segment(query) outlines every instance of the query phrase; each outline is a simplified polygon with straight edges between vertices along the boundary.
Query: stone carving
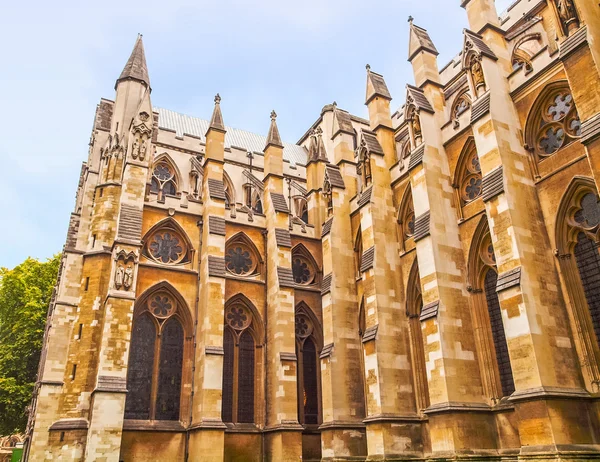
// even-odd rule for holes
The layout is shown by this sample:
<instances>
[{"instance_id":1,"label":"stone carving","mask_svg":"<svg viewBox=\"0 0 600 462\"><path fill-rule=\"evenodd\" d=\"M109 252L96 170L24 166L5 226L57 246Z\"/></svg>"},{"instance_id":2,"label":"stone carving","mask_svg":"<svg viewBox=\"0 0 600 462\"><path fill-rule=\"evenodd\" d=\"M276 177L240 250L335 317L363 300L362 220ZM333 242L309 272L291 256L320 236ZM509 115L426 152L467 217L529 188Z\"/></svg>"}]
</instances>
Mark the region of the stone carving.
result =
<instances>
[{"instance_id":1,"label":"stone carving","mask_svg":"<svg viewBox=\"0 0 600 462\"><path fill-rule=\"evenodd\" d=\"M478 96L485 91L486 86L483 71L479 57L473 55L471 59L470 66L470 71L474 87Z\"/></svg>"},{"instance_id":2,"label":"stone carving","mask_svg":"<svg viewBox=\"0 0 600 462\"><path fill-rule=\"evenodd\" d=\"M121 249L117 251L115 258L116 266L114 280L114 287L118 290L123 290L128 291L133 287L134 271L135 265L138 261L137 254L133 251L127 252Z\"/></svg>"},{"instance_id":3,"label":"stone carving","mask_svg":"<svg viewBox=\"0 0 600 462\"><path fill-rule=\"evenodd\" d=\"M420 122L420 118L419 113L415 112L412 119L412 123L413 135L415 140L415 144L419 144L419 143L422 138L422 131Z\"/></svg>"},{"instance_id":4,"label":"stone carving","mask_svg":"<svg viewBox=\"0 0 600 462\"><path fill-rule=\"evenodd\" d=\"M563 27L566 34L569 35L575 30L579 27L579 22L577 12L573 0L555 0L557 9L561 23Z\"/></svg>"}]
</instances>

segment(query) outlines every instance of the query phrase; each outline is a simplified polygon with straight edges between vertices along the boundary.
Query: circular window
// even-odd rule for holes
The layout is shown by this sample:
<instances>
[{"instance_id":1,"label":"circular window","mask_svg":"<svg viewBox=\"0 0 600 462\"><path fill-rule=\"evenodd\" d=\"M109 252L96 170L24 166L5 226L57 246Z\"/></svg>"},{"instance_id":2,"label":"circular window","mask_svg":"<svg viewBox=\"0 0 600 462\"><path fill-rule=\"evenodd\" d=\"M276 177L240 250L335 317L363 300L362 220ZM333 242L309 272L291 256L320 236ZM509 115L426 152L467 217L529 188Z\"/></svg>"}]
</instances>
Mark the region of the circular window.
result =
<instances>
[{"instance_id":1,"label":"circular window","mask_svg":"<svg viewBox=\"0 0 600 462\"><path fill-rule=\"evenodd\" d=\"M246 328L250 325L251 321L251 317L247 310L244 306L240 305L235 305L228 308L225 316L227 324L232 328L236 330L242 330Z\"/></svg>"},{"instance_id":2,"label":"circular window","mask_svg":"<svg viewBox=\"0 0 600 462\"><path fill-rule=\"evenodd\" d=\"M225 260L226 268L230 273L241 276L249 275L255 272L256 268L256 259L250 249L245 244L234 244L226 249Z\"/></svg>"},{"instance_id":3,"label":"circular window","mask_svg":"<svg viewBox=\"0 0 600 462\"><path fill-rule=\"evenodd\" d=\"M175 302L169 294L165 292L159 292L151 297L148 302L148 308L150 312L159 318L166 318L170 316L174 311L176 306Z\"/></svg>"},{"instance_id":4,"label":"circular window","mask_svg":"<svg viewBox=\"0 0 600 462\"><path fill-rule=\"evenodd\" d=\"M491 241L491 238L488 234L484 239L480 251L480 255L485 264L492 266L496 266L496 259L493 245Z\"/></svg>"},{"instance_id":5,"label":"circular window","mask_svg":"<svg viewBox=\"0 0 600 462\"><path fill-rule=\"evenodd\" d=\"M312 324L308 318L305 314L298 314L295 318L295 332L298 337L304 338L310 336L313 330Z\"/></svg>"},{"instance_id":6,"label":"circular window","mask_svg":"<svg viewBox=\"0 0 600 462\"><path fill-rule=\"evenodd\" d=\"M581 122L574 104L572 96L568 91L560 91L552 94L547 98L541 116L537 130L535 141L536 152L543 157L549 156L555 153L568 143L581 136Z\"/></svg>"},{"instance_id":7,"label":"circular window","mask_svg":"<svg viewBox=\"0 0 600 462\"><path fill-rule=\"evenodd\" d=\"M178 263L182 261L186 254L186 247L182 238L176 233L173 231L170 230L166 231L159 231L153 234L150 240L149 239L148 251L151 257L158 262L168 264Z\"/></svg>"},{"instance_id":8,"label":"circular window","mask_svg":"<svg viewBox=\"0 0 600 462\"><path fill-rule=\"evenodd\" d=\"M314 280L314 271L310 262L306 258L299 256L294 256L292 264L292 271L295 283L297 284L306 285L311 284Z\"/></svg>"}]
</instances>

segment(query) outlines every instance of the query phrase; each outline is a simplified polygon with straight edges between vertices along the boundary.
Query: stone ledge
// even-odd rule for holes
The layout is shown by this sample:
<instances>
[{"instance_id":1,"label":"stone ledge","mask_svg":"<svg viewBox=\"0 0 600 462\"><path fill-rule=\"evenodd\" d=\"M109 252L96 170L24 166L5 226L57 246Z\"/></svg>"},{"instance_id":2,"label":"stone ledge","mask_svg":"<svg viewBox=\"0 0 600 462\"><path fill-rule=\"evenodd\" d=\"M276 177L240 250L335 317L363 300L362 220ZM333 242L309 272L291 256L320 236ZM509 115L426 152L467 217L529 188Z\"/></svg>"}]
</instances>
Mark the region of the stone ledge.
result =
<instances>
[{"instance_id":1,"label":"stone ledge","mask_svg":"<svg viewBox=\"0 0 600 462\"><path fill-rule=\"evenodd\" d=\"M176 432L183 432L187 430L182 423L178 421L161 421L139 420L125 419L123 425L123 431L143 431Z\"/></svg>"},{"instance_id":2,"label":"stone ledge","mask_svg":"<svg viewBox=\"0 0 600 462\"><path fill-rule=\"evenodd\" d=\"M322 350L320 355L320 359L324 359L330 357L334 346L334 343L330 343L326 345L325 345Z\"/></svg>"},{"instance_id":3,"label":"stone ledge","mask_svg":"<svg viewBox=\"0 0 600 462\"><path fill-rule=\"evenodd\" d=\"M375 325L370 327L366 329L365 330L364 335L363 333L362 343L365 343L372 340L375 340L377 335L378 329L378 324Z\"/></svg>"},{"instance_id":4,"label":"stone ledge","mask_svg":"<svg viewBox=\"0 0 600 462\"><path fill-rule=\"evenodd\" d=\"M514 392L508 399L511 402L527 401L531 400L548 399L591 399L593 398L591 394L585 390L580 388L545 387L537 387L529 389Z\"/></svg>"},{"instance_id":5,"label":"stone ledge","mask_svg":"<svg viewBox=\"0 0 600 462\"><path fill-rule=\"evenodd\" d=\"M223 423L221 419L204 419L200 422L189 425L188 430L196 430L209 429L216 430L214 429L223 430L227 428L226 423Z\"/></svg>"},{"instance_id":6,"label":"stone ledge","mask_svg":"<svg viewBox=\"0 0 600 462\"><path fill-rule=\"evenodd\" d=\"M61 419L55 422L49 427L49 431L70 430L86 430L89 428L89 424L87 420L83 418L74 418L72 419Z\"/></svg>"},{"instance_id":7,"label":"stone ledge","mask_svg":"<svg viewBox=\"0 0 600 462\"><path fill-rule=\"evenodd\" d=\"M442 413L457 412L491 412L492 408L488 405L484 403L476 403L454 402L446 402L429 406L428 408L422 411L427 415Z\"/></svg>"},{"instance_id":8,"label":"stone ledge","mask_svg":"<svg viewBox=\"0 0 600 462\"><path fill-rule=\"evenodd\" d=\"M297 357L295 353L281 352L279 353L280 361L292 361L296 362L297 361Z\"/></svg>"},{"instance_id":9,"label":"stone ledge","mask_svg":"<svg viewBox=\"0 0 600 462\"><path fill-rule=\"evenodd\" d=\"M424 150L425 146L423 142L421 145L411 152L409 160L409 162L407 170L410 171L422 163L424 155Z\"/></svg>"},{"instance_id":10,"label":"stone ledge","mask_svg":"<svg viewBox=\"0 0 600 462\"><path fill-rule=\"evenodd\" d=\"M224 354L224 350L222 346L205 346L205 354L208 355L218 355L223 356Z\"/></svg>"},{"instance_id":11,"label":"stone ledge","mask_svg":"<svg viewBox=\"0 0 600 462\"><path fill-rule=\"evenodd\" d=\"M429 319L437 317L440 302L441 301L437 300L435 301L430 303L424 306L423 307L421 311L420 317L419 319L421 322Z\"/></svg>"},{"instance_id":12,"label":"stone ledge","mask_svg":"<svg viewBox=\"0 0 600 462\"><path fill-rule=\"evenodd\" d=\"M586 146L590 144L600 136L600 112L587 120L582 124L581 131L581 137L580 142Z\"/></svg>"},{"instance_id":13,"label":"stone ledge","mask_svg":"<svg viewBox=\"0 0 600 462\"><path fill-rule=\"evenodd\" d=\"M359 429L357 430L365 429L366 425L361 421L351 421L333 420L335 421L326 422L322 423L318 428L319 430L338 429Z\"/></svg>"},{"instance_id":14,"label":"stone ledge","mask_svg":"<svg viewBox=\"0 0 600 462\"><path fill-rule=\"evenodd\" d=\"M98 376L96 390L95 388L94 392L104 392L123 393L127 393L126 382L126 378L122 377L104 376Z\"/></svg>"},{"instance_id":15,"label":"stone ledge","mask_svg":"<svg viewBox=\"0 0 600 462\"><path fill-rule=\"evenodd\" d=\"M225 433L262 433L262 429L255 424L251 423L225 423L226 427Z\"/></svg>"},{"instance_id":16,"label":"stone ledge","mask_svg":"<svg viewBox=\"0 0 600 462\"><path fill-rule=\"evenodd\" d=\"M376 414L363 419L363 423L379 423L383 422L404 423L409 423L416 422L420 423L424 418L417 414L402 414L384 413Z\"/></svg>"},{"instance_id":17,"label":"stone ledge","mask_svg":"<svg viewBox=\"0 0 600 462\"><path fill-rule=\"evenodd\" d=\"M263 431L265 433L281 431L301 431L305 428L296 421L282 421L281 423L270 427L264 428Z\"/></svg>"}]
</instances>

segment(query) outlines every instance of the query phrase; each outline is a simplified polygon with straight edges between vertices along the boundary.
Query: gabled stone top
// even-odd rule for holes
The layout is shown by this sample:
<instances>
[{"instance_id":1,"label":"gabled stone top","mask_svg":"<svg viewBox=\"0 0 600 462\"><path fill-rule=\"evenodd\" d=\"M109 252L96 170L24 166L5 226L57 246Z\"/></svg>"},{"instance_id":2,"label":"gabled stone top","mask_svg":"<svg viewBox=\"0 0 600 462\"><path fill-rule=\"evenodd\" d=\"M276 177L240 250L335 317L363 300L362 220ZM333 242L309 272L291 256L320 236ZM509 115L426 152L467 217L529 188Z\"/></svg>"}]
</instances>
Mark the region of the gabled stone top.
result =
<instances>
[{"instance_id":1,"label":"gabled stone top","mask_svg":"<svg viewBox=\"0 0 600 462\"><path fill-rule=\"evenodd\" d=\"M142 35L138 34L133 50L121 74L115 83L117 84L122 81L129 80L134 80L143 83L150 88L150 83L142 39Z\"/></svg>"},{"instance_id":2,"label":"gabled stone top","mask_svg":"<svg viewBox=\"0 0 600 462\"><path fill-rule=\"evenodd\" d=\"M409 21L410 25L409 46L409 55L408 60L411 61L417 53L423 50L431 53L436 56L439 54L436 48L426 30L414 24L411 17Z\"/></svg>"},{"instance_id":3,"label":"gabled stone top","mask_svg":"<svg viewBox=\"0 0 600 462\"><path fill-rule=\"evenodd\" d=\"M214 99L215 105L211 119L209 125L209 130L212 129L223 132L225 132L225 127L223 122L223 118L221 110L220 105L221 98L218 92Z\"/></svg>"},{"instance_id":4,"label":"gabled stone top","mask_svg":"<svg viewBox=\"0 0 600 462\"><path fill-rule=\"evenodd\" d=\"M276 122L277 115L274 110L271 113L271 122L269 130L267 137L265 149L270 145L278 147L283 149L283 146Z\"/></svg>"},{"instance_id":5,"label":"gabled stone top","mask_svg":"<svg viewBox=\"0 0 600 462\"><path fill-rule=\"evenodd\" d=\"M371 71L369 65L367 65L367 81L366 100L365 104L367 104L374 98L378 96L386 99L391 100L392 98L382 75Z\"/></svg>"},{"instance_id":6,"label":"gabled stone top","mask_svg":"<svg viewBox=\"0 0 600 462\"><path fill-rule=\"evenodd\" d=\"M384 152L374 132L369 130L363 129L361 131L361 138L362 136L361 145L363 142L365 147L369 153L375 154L384 155Z\"/></svg>"},{"instance_id":7,"label":"gabled stone top","mask_svg":"<svg viewBox=\"0 0 600 462\"><path fill-rule=\"evenodd\" d=\"M433 109L422 90L414 86L407 84L406 109L410 104L414 104L417 109L426 111L427 112L434 113Z\"/></svg>"},{"instance_id":8,"label":"gabled stone top","mask_svg":"<svg viewBox=\"0 0 600 462\"><path fill-rule=\"evenodd\" d=\"M468 51L470 48L474 48L477 52L490 58L497 61L497 57L484 41L483 37L467 29L464 29L464 36L463 55L463 59L465 59Z\"/></svg>"}]
</instances>

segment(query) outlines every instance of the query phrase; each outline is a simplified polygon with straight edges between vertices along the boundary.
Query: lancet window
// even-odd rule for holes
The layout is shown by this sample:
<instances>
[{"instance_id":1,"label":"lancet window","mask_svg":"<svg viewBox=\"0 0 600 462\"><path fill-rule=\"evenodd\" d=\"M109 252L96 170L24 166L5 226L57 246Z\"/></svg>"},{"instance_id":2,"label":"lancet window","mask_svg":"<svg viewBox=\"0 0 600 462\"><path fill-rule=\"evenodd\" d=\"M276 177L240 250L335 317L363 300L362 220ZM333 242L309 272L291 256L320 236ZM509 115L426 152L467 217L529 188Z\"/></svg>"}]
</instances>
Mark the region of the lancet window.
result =
<instances>
[{"instance_id":1,"label":"lancet window","mask_svg":"<svg viewBox=\"0 0 600 462\"><path fill-rule=\"evenodd\" d=\"M225 326L223 342L224 355L223 362L222 411L222 420L226 423L255 423L255 407L257 367L257 348L261 342L262 325L258 317L243 298L238 297L228 303L225 309Z\"/></svg>"},{"instance_id":2,"label":"lancet window","mask_svg":"<svg viewBox=\"0 0 600 462\"><path fill-rule=\"evenodd\" d=\"M320 418L319 389L319 353L321 348L322 338L318 322L312 314L309 307L303 303L296 308L295 322L296 350L298 362L297 372L298 400L298 414L300 423L304 425L318 425Z\"/></svg>"},{"instance_id":3,"label":"lancet window","mask_svg":"<svg viewBox=\"0 0 600 462\"><path fill-rule=\"evenodd\" d=\"M466 143L458 162L455 177L455 185L458 189L458 193L460 200L460 205L463 206L473 201L482 195L482 173L479 159L475 144L473 139L469 139Z\"/></svg>"},{"instance_id":4,"label":"lancet window","mask_svg":"<svg viewBox=\"0 0 600 462\"><path fill-rule=\"evenodd\" d=\"M177 179L176 170L168 159L164 157L156 162L153 168L150 188L150 192L158 195L160 201L164 201L165 196L177 196Z\"/></svg>"},{"instance_id":5,"label":"lancet window","mask_svg":"<svg viewBox=\"0 0 600 462\"><path fill-rule=\"evenodd\" d=\"M141 300L141 306L136 307L133 324L127 378L127 397L125 405L125 418L139 420L180 420L180 408L185 336L184 332L185 314L182 312L186 309L169 290L160 288Z\"/></svg>"},{"instance_id":6,"label":"lancet window","mask_svg":"<svg viewBox=\"0 0 600 462\"><path fill-rule=\"evenodd\" d=\"M562 85L560 83L549 86L540 96L534 105L527 129L527 143L533 150L536 156L540 160L552 155L579 138L581 134L581 122L570 90L566 84Z\"/></svg>"},{"instance_id":7,"label":"lancet window","mask_svg":"<svg viewBox=\"0 0 600 462\"><path fill-rule=\"evenodd\" d=\"M414 203L413 205L412 191L410 185L408 185L398 211L397 224L398 222L398 236L402 251L406 250L406 241L412 238L414 233L415 220Z\"/></svg>"}]
</instances>

